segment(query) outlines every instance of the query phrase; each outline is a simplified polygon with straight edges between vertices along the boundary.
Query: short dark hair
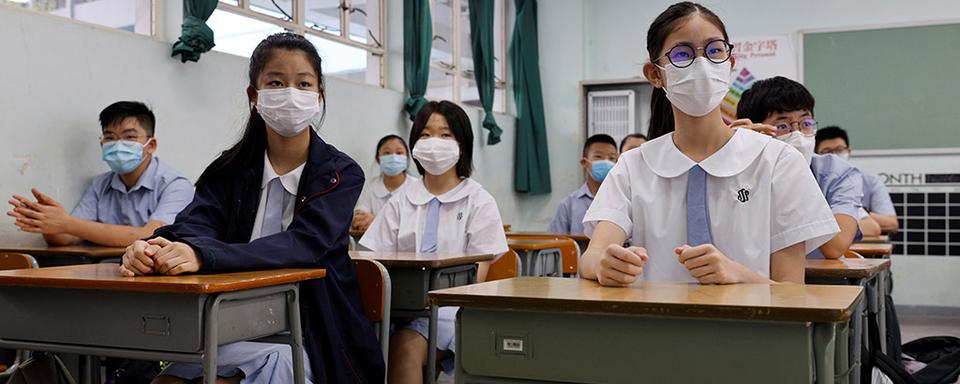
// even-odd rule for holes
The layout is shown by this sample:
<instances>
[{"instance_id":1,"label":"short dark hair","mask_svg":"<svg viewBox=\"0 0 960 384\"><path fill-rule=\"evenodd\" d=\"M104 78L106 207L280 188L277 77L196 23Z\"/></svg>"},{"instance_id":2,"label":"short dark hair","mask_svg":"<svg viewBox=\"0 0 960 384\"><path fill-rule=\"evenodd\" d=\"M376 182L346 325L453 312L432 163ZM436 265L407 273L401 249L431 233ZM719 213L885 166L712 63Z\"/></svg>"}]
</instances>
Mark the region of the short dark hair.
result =
<instances>
[{"instance_id":1,"label":"short dark hair","mask_svg":"<svg viewBox=\"0 0 960 384\"><path fill-rule=\"evenodd\" d=\"M628 139L633 138L641 139L645 141L649 140L646 136L640 133L632 133L627 135L622 139L618 148L620 152L623 152L623 148Z\"/></svg>"},{"instance_id":2,"label":"short dark hair","mask_svg":"<svg viewBox=\"0 0 960 384\"><path fill-rule=\"evenodd\" d=\"M610 136L606 134L596 134L589 137L586 141L583 147L582 155L585 159L587 156L591 145L599 143L604 144L609 144L616 148L617 148L617 142Z\"/></svg>"},{"instance_id":3,"label":"short dark hair","mask_svg":"<svg viewBox=\"0 0 960 384\"><path fill-rule=\"evenodd\" d=\"M119 101L110 105L100 112L99 119L102 131L113 125L117 124L130 117L134 117L144 129L148 137L153 137L155 133L155 117L152 111L144 103L135 101Z\"/></svg>"},{"instance_id":4,"label":"short dark hair","mask_svg":"<svg viewBox=\"0 0 960 384\"><path fill-rule=\"evenodd\" d=\"M819 147L819 145L822 141L829 140L837 138L841 138L848 147L850 146L848 137L847 132L838 126L829 126L818 130L815 137L815 149Z\"/></svg>"},{"instance_id":5,"label":"short dark hair","mask_svg":"<svg viewBox=\"0 0 960 384\"><path fill-rule=\"evenodd\" d=\"M815 100L812 94L800 83L780 76L757 81L747 90L742 94L737 107L737 119L747 118L755 123L759 123L766 119L771 113L807 110L812 114L814 113Z\"/></svg>"},{"instance_id":6,"label":"short dark hair","mask_svg":"<svg viewBox=\"0 0 960 384\"><path fill-rule=\"evenodd\" d=\"M449 101L430 101L423 106L415 117L409 138L409 143L411 148L415 146L431 115L437 113L445 117L450 130L460 147L460 156L456 166L457 176L465 178L470 177L472 171L473 133L470 121L465 111L456 104ZM424 175L426 170L414 158L415 163L420 174Z\"/></svg>"}]
</instances>

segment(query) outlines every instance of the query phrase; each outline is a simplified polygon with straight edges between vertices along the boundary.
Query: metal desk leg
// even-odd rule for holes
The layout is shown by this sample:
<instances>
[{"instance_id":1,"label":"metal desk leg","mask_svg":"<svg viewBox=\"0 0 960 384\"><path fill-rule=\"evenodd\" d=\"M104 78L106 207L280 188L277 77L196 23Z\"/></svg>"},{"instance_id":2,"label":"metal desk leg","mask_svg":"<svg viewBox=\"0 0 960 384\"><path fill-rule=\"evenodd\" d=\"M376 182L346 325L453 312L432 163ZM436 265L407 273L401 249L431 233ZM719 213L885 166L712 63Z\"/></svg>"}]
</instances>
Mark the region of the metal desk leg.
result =
<instances>
[{"instance_id":1,"label":"metal desk leg","mask_svg":"<svg viewBox=\"0 0 960 384\"><path fill-rule=\"evenodd\" d=\"M219 346L218 339L218 324L219 306L222 296L218 295L216 298L208 299L205 306L204 323L204 349L202 357L203 375L203 384L216 384L217 376L217 354Z\"/></svg>"},{"instance_id":2,"label":"metal desk leg","mask_svg":"<svg viewBox=\"0 0 960 384\"><path fill-rule=\"evenodd\" d=\"M887 293L888 276L889 271L879 273L878 277L880 279L876 287L878 328L880 339L880 348L882 352L886 353L888 352L886 315L885 316L886 308L885 300Z\"/></svg>"},{"instance_id":3,"label":"metal desk leg","mask_svg":"<svg viewBox=\"0 0 960 384\"><path fill-rule=\"evenodd\" d=\"M834 355L835 349L834 345L836 333L836 328L835 324L829 323L815 323L813 331L814 353L816 371L815 373L816 383L833 383L835 379L834 374Z\"/></svg>"},{"instance_id":4,"label":"metal desk leg","mask_svg":"<svg viewBox=\"0 0 960 384\"><path fill-rule=\"evenodd\" d=\"M291 333L289 341L291 348L293 362L294 378L295 384L305 384L305 376L303 352L303 341L299 302L299 292L298 287L287 293L287 307Z\"/></svg>"},{"instance_id":5,"label":"metal desk leg","mask_svg":"<svg viewBox=\"0 0 960 384\"><path fill-rule=\"evenodd\" d=\"M79 379L81 384L100 384L99 377L99 371L97 362L99 362L99 358L89 355L81 355L79 358L79 373L80 377Z\"/></svg>"},{"instance_id":6,"label":"metal desk leg","mask_svg":"<svg viewBox=\"0 0 960 384\"><path fill-rule=\"evenodd\" d=\"M851 320L852 327L850 338L850 347L851 353L850 358L852 370L850 374L850 383L858 384L861 382L860 377L862 365L862 342L865 335L864 318L866 314L866 305L865 300L861 300L858 305L855 313ZM863 281L864 290L869 289L867 283Z\"/></svg>"},{"instance_id":7,"label":"metal desk leg","mask_svg":"<svg viewBox=\"0 0 960 384\"><path fill-rule=\"evenodd\" d=\"M434 383L436 379L437 335L438 311L439 307L435 306L431 306L430 311L429 323L428 352L426 375L424 378L424 383Z\"/></svg>"}]
</instances>

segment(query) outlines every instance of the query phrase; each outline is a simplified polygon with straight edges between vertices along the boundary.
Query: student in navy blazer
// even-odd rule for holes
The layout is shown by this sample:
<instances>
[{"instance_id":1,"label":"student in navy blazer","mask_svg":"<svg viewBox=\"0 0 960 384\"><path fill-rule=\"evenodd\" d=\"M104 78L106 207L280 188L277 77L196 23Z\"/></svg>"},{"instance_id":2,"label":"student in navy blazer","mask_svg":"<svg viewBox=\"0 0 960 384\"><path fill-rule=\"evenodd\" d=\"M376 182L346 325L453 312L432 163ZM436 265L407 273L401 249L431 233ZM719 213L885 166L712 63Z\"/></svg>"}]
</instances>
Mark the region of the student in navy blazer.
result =
<instances>
[{"instance_id":1,"label":"student in navy blazer","mask_svg":"<svg viewBox=\"0 0 960 384\"><path fill-rule=\"evenodd\" d=\"M348 255L348 234L354 207L364 183L363 171L352 159L324 141L309 127L320 113L318 99L323 100L322 76L316 49L301 36L283 32L266 38L251 56L251 120L242 139L207 168L198 181L195 198L172 225L159 229L152 240L137 242L127 250L121 272L130 275L151 273L218 272L293 267L326 268L326 278L301 283L301 312L310 381L317 383L383 383L385 366L373 329L363 314L355 269ZM220 347L218 373L222 382L241 383L289 382L292 365L289 346L241 342ZM183 383L203 375L196 364L176 364L166 368L154 383ZM305 162L286 162L297 152L297 142L308 145ZM304 62L314 66L317 74L312 80L304 72Z\"/></svg>"}]
</instances>

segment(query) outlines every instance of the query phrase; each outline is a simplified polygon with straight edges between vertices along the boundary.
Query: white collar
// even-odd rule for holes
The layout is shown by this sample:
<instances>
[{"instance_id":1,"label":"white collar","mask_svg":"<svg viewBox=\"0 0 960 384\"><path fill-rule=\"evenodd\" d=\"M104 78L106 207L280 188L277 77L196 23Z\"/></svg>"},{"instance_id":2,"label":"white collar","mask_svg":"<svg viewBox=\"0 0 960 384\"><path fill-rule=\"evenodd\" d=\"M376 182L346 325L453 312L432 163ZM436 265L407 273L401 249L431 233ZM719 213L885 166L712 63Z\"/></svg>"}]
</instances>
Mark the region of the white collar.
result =
<instances>
[{"instance_id":1,"label":"white collar","mask_svg":"<svg viewBox=\"0 0 960 384\"><path fill-rule=\"evenodd\" d=\"M716 152L699 164L706 172L715 177L728 177L738 174L747 168L761 153L772 138L748 129L737 129L732 138ZM651 170L659 176L669 178L680 176L697 164L681 152L673 142L673 132L650 141L639 147L643 160Z\"/></svg>"},{"instance_id":2,"label":"white collar","mask_svg":"<svg viewBox=\"0 0 960 384\"><path fill-rule=\"evenodd\" d=\"M464 178L458 185L449 191L439 196L436 196L427 191L421 179L415 179L406 190L407 199L413 204L418 206L427 204L432 198L437 198L440 202L445 204L461 200L478 190L482 188L480 184L469 178Z\"/></svg>"},{"instance_id":3,"label":"white collar","mask_svg":"<svg viewBox=\"0 0 960 384\"><path fill-rule=\"evenodd\" d=\"M589 185L585 182L576 192L575 198L579 198L585 196L589 197L590 199L594 199L594 195L590 192Z\"/></svg>"},{"instance_id":4,"label":"white collar","mask_svg":"<svg viewBox=\"0 0 960 384\"><path fill-rule=\"evenodd\" d=\"M396 190L392 192L388 190L384 184L382 175L378 176L372 183L373 185L371 186L373 195L377 198L381 199L385 198L389 196L394 192L401 190L407 187L410 183L413 178L410 174L406 174L404 181Z\"/></svg>"},{"instance_id":5,"label":"white collar","mask_svg":"<svg viewBox=\"0 0 960 384\"><path fill-rule=\"evenodd\" d=\"M305 166L306 162L289 172L281 176L277 174L265 150L264 155L264 163L261 189L266 188L269 182L275 178L279 177L282 185L286 191L292 195L296 196L298 192L298 188L300 179Z\"/></svg>"}]
</instances>

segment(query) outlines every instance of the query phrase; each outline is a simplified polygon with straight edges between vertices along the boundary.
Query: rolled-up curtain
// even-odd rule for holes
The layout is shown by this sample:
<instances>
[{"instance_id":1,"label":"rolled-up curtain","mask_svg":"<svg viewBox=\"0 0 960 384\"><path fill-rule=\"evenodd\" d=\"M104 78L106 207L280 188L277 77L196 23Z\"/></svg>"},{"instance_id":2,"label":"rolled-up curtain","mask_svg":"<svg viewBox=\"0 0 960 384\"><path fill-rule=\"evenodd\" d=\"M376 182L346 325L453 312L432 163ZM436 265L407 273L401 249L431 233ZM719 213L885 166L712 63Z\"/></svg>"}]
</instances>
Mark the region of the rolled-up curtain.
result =
<instances>
[{"instance_id":1,"label":"rolled-up curtain","mask_svg":"<svg viewBox=\"0 0 960 384\"><path fill-rule=\"evenodd\" d=\"M404 52L404 86L409 95L404 104L404 109L412 120L427 101L424 97L428 86L433 33L429 0L404 0L403 28Z\"/></svg>"},{"instance_id":2,"label":"rolled-up curtain","mask_svg":"<svg viewBox=\"0 0 960 384\"><path fill-rule=\"evenodd\" d=\"M177 42L174 43L171 56L181 55L180 59L182 63L189 61L197 62L201 54L208 51L214 47L214 34L212 30L206 23L206 22L217 8L218 0L184 0L183 5L183 13L182 32Z\"/></svg>"},{"instance_id":3,"label":"rolled-up curtain","mask_svg":"<svg viewBox=\"0 0 960 384\"><path fill-rule=\"evenodd\" d=\"M492 111L496 85L495 72L494 32L494 0L469 0L469 14L471 45L475 80L477 85L481 104L486 114L481 125L488 130L487 145L493 145L499 143L502 130L497 124Z\"/></svg>"},{"instance_id":4,"label":"rolled-up curtain","mask_svg":"<svg viewBox=\"0 0 960 384\"><path fill-rule=\"evenodd\" d=\"M514 189L518 192L530 194L547 194L551 192L551 183L542 90L539 66L537 17L537 0L515 0L516 8L516 18L510 50L510 60L512 67L513 85L517 114L516 124L515 177Z\"/></svg>"}]
</instances>

